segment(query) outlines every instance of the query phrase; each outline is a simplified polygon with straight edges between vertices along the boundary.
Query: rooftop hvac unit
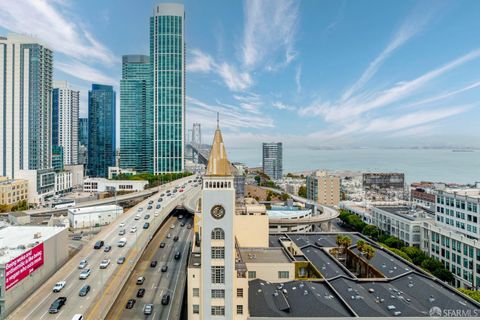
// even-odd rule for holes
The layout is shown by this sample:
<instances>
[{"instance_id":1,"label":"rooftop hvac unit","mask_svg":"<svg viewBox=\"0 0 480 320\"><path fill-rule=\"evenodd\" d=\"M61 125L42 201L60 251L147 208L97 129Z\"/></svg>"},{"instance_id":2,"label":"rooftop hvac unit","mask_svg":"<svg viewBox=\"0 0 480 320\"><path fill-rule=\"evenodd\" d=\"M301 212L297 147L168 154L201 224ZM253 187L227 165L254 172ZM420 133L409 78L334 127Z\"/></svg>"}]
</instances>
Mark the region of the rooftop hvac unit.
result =
<instances>
[{"instance_id":1,"label":"rooftop hvac unit","mask_svg":"<svg viewBox=\"0 0 480 320\"><path fill-rule=\"evenodd\" d=\"M38 239L41 238L42 234L41 236L41 232L37 232L35 233L34 233L33 237L34 239Z\"/></svg>"}]
</instances>

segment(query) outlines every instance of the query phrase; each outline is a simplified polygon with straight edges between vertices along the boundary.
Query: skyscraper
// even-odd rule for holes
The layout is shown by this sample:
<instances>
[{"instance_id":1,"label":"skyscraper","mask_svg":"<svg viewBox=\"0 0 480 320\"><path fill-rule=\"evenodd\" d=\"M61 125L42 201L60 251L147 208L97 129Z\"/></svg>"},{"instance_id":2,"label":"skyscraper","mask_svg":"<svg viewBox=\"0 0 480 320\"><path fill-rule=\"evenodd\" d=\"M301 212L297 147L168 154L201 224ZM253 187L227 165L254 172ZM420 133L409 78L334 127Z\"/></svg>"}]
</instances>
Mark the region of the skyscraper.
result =
<instances>
[{"instance_id":1,"label":"skyscraper","mask_svg":"<svg viewBox=\"0 0 480 320\"><path fill-rule=\"evenodd\" d=\"M183 4L164 3L154 7L153 15L150 19L150 60L153 72L153 173L172 172L181 172L184 168L185 105L185 56L184 23L185 17Z\"/></svg>"},{"instance_id":2,"label":"skyscraper","mask_svg":"<svg viewBox=\"0 0 480 320\"><path fill-rule=\"evenodd\" d=\"M139 172L152 172L152 165L153 155L152 150L153 146L152 135L153 125L151 120L153 115L151 97L151 78L152 74L148 56L142 55L125 55L122 59L122 78L120 84L120 168L131 168Z\"/></svg>"},{"instance_id":3,"label":"skyscraper","mask_svg":"<svg viewBox=\"0 0 480 320\"><path fill-rule=\"evenodd\" d=\"M52 144L55 146L61 146L63 151L63 161L65 165L78 164L78 147L79 143L78 138L79 93L79 91L72 90L66 81L59 81L54 83L54 87L52 95Z\"/></svg>"},{"instance_id":4,"label":"skyscraper","mask_svg":"<svg viewBox=\"0 0 480 320\"><path fill-rule=\"evenodd\" d=\"M277 180L282 178L283 171L283 167L282 142L278 143L263 143L263 172L269 176L272 180Z\"/></svg>"},{"instance_id":5,"label":"skyscraper","mask_svg":"<svg viewBox=\"0 0 480 320\"><path fill-rule=\"evenodd\" d=\"M51 153L52 149L51 140L52 66L52 51L36 38L15 34L9 34L8 37L0 37L0 156L0 175L16 178L20 170L42 170L51 168Z\"/></svg>"},{"instance_id":6,"label":"skyscraper","mask_svg":"<svg viewBox=\"0 0 480 320\"><path fill-rule=\"evenodd\" d=\"M115 98L116 94L111 85L92 84L92 90L89 91L88 108L88 128L89 126L88 149L87 175L91 177L108 177L108 166L115 166L116 127L116 103Z\"/></svg>"},{"instance_id":7,"label":"skyscraper","mask_svg":"<svg viewBox=\"0 0 480 320\"><path fill-rule=\"evenodd\" d=\"M88 118L79 118L79 131L78 135L79 139L79 145L88 146Z\"/></svg>"}]
</instances>

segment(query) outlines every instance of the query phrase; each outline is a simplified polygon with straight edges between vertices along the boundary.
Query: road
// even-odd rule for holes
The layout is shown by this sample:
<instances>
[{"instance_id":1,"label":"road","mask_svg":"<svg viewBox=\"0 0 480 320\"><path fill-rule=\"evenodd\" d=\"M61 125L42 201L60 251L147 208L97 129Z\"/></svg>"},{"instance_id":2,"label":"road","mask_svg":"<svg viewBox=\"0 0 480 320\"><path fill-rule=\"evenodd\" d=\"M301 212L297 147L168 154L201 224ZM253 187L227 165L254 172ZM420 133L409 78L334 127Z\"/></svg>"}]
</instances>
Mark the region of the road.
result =
<instances>
[{"instance_id":1,"label":"road","mask_svg":"<svg viewBox=\"0 0 480 320\"><path fill-rule=\"evenodd\" d=\"M115 221L105 228L97 235L76 255L71 259L10 315L7 319L70 319L76 314L89 314L91 319L102 319L105 315L98 315L109 310L102 310L106 305L113 303L118 293L123 286L121 279L117 282L118 274L126 274L125 279L133 268L155 230L177 205L182 203L183 199L198 193L199 186L193 188L193 183L187 185L184 192L172 193L172 197L162 196L161 209L156 210L157 199L168 189L172 190L173 185L183 185L194 178L188 177L177 181L173 184L163 186L157 194L143 201L118 217ZM60 296L67 296L67 304L56 314L49 314L48 310L51 304ZM92 274L85 280L80 280L79 276L81 271L78 267L79 261L86 258ZM113 248L110 252L104 252L103 248L99 250L94 250L93 245L97 240L102 240ZM62 280L66 281L66 286L58 293L53 293L52 289L55 283ZM79 291L86 284L90 284L91 290L86 297L79 297ZM102 259L111 259L110 265L105 269L99 269L99 265ZM123 237L127 238L127 244L123 247L117 247L117 241ZM126 234L122 236L118 235L121 223L125 223ZM125 263L120 265L116 261L119 256L127 257ZM135 216L139 211L141 207L141 219L135 221ZM146 229L141 228L147 220L150 224L150 228ZM152 210L147 210L149 201L154 201ZM130 228L137 226L137 232L130 232ZM147 213L151 216L148 220L144 219ZM100 309L99 304L103 304Z\"/></svg>"},{"instance_id":2,"label":"road","mask_svg":"<svg viewBox=\"0 0 480 320\"><path fill-rule=\"evenodd\" d=\"M179 310L178 302L183 302L183 291L176 289L180 284L179 277L185 278L186 272L186 262L189 248L192 238L192 229L187 228L188 224L192 225L193 219L189 216L181 220L176 216L172 216L159 231L146 249L143 255L136 266L107 316L106 319L178 319L178 315L174 315L175 309ZM149 316L144 315L143 310L145 304L150 303L154 305L152 314ZM165 306L160 303L164 294L170 294L170 303ZM132 309L126 309L127 300L132 299L136 299L136 303ZM136 297L137 291L141 288L145 289L145 295L142 297ZM137 278L141 276L145 277L145 282L141 285L136 285ZM174 260L174 254L180 251L181 255L180 260ZM154 259L158 262L156 267L151 267L151 263ZM163 265L168 267L166 272L161 272ZM164 248L159 247L161 242L166 243ZM175 236L179 237L178 241L174 241ZM175 304L174 310L171 309L173 304ZM181 221L185 224L182 228ZM170 234L170 238L167 238L167 234ZM173 224L174 228L170 228Z\"/></svg>"}]
</instances>

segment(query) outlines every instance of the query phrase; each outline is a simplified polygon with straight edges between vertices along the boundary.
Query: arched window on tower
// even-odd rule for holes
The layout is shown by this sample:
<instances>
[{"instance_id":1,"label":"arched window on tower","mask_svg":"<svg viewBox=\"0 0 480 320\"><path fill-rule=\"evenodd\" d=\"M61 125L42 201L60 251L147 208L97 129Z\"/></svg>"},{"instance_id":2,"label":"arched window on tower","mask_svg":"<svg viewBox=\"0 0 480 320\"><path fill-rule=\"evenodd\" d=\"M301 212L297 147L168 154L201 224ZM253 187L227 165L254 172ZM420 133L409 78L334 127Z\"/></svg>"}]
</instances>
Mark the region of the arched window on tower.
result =
<instances>
[{"instance_id":1,"label":"arched window on tower","mask_svg":"<svg viewBox=\"0 0 480 320\"><path fill-rule=\"evenodd\" d=\"M224 229L218 228L213 228L211 236L212 240L224 240L225 238L225 234L223 230Z\"/></svg>"}]
</instances>

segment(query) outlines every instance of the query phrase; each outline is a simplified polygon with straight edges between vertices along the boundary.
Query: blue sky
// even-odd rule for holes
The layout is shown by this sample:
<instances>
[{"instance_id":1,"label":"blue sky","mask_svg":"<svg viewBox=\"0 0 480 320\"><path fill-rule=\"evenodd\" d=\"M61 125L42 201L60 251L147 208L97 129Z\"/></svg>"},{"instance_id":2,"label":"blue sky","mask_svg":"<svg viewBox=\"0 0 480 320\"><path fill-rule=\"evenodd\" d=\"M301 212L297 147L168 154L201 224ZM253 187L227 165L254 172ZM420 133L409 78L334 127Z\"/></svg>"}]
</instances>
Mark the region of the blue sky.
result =
<instances>
[{"instance_id":1,"label":"blue sky","mask_svg":"<svg viewBox=\"0 0 480 320\"><path fill-rule=\"evenodd\" d=\"M220 112L225 139L230 148L257 148L262 141L283 141L287 147L356 146L434 146L457 145L480 147L480 1L369 1L308 0L302 1L268 0L260 1L186 0L187 74L187 114L188 128L193 121L202 123L204 141L209 143L215 123L215 112ZM13 31L35 35L47 42L55 52L55 79L69 81L81 91L81 115L86 115L87 90L92 82L118 85L121 74L121 55L126 54L148 54L149 18L156 1L98 0L1 0L0 5L0 35Z\"/></svg>"}]
</instances>

